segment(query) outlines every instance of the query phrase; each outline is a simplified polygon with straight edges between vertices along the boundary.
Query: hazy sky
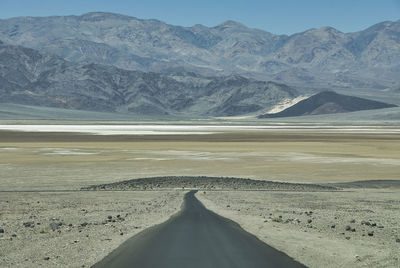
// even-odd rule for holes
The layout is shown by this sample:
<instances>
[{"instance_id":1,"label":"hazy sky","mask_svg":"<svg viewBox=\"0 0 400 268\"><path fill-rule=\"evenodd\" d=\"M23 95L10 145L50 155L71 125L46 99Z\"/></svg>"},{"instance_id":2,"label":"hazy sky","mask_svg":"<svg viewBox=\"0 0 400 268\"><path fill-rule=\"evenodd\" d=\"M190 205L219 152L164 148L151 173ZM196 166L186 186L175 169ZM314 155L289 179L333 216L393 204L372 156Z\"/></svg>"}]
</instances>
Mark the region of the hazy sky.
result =
<instances>
[{"instance_id":1,"label":"hazy sky","mask_svg":"<svg viewBox=\"0 0 400 268\"><path fill-rule=\"evenodd\" d=\"M265 0L147 0L140 1L132 0L0 0L0 18L7 18L19 16L79 15L87 12L98 11L114 12L133 16L139 18L155 18L173 25L191 26L197 24L202 24L208 26L214 26L226 20L233 20L243 23L249 27L263 29L273 33L282 34L290 34L303 31L310 28L318 28L324 26L332 26L344 32L352 32L364 29L376 23L387 20L395 21L400 19L400 0L277 0L273 1Z\"/></svg>"}]
</instances>

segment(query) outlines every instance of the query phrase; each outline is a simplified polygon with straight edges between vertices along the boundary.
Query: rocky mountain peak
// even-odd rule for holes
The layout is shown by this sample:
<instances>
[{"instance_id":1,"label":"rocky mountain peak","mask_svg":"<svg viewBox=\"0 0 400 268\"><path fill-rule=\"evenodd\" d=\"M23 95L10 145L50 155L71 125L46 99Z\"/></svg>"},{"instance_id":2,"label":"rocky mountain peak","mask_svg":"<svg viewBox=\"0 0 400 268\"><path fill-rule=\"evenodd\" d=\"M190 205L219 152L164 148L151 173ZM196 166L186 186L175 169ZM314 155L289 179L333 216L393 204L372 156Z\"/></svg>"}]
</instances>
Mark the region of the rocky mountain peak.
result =
<instances>
[{"instance_id":1,"label":"rocky mountain peak","mask_svg":"<svg viewBox=\"0 0 400 268\"><path fill-rule=\"evenodd\" d=\"M326 26L316 29L311 29L305 32L305 35L312 35L317 37L326 38L330 38L335 39L339 37L344 37L345 35L345 34L338 30L332 27L328 26Z\"/></svg>"},{"instance_id":2,"label":"rocky mountain peak","mask_svg":"<svg viewBox=\"0 0 400 268\"><path fill-rule=\"evenodd\" d=\"M115 20L127 20L136 19L136 18L120 14L107 12L88 12L90 13L81 14L83 15L79 16L80 19L86 21L90 21L94 22L96 21Z\"/></svg>"},{"instance_id":3,"label":"rocky mountain peak","mask_svg":"<svg viewBox=\"0 0 400 268\"><path fill-rule=\"evenodd\" d=\"M343 33L335 28L328 26L323 26L325 27L321 27L319 30L319 31L326 32L334 34L343 34Z\"/></svg>"},{"instance_id":4,"label":"rocky mountain peak","mask_svg":"<svg viewBox=\"0 0 400 268\"><path fill-rule=\"evenodd\" d=\"M247 28L246 26L238 22L232 20L228 20L216 26L215 28Z\"/></svg>"}]
</instances>

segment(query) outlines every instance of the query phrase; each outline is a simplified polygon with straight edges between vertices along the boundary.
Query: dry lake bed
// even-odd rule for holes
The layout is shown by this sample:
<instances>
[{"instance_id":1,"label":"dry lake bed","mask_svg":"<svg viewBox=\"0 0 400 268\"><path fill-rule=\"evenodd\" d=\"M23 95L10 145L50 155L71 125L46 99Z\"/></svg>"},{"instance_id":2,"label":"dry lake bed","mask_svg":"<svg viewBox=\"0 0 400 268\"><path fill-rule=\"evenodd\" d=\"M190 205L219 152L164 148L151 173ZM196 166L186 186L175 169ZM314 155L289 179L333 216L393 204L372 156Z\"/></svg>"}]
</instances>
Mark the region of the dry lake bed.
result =
<instances>
[{"instance_id":1,"label":"dry lake bed","mask_svg":"<svg viewBox=\"0 0 400 268\"><path fill-rule=\"evenodd\" d=\"M272 181L322 184L366 180L400 180L400 136L398 127L355 126L293 126L289 125L259 126L153 126L149 125L109 126L33 125L3 124L0 134L0 266L30 267L35 266L89 266L103 257L127 238L145 228L165 220L179 210L185 190L179 189L148 191L78 191L83 187L137 178L161 176L197 176L238 177ZM311 267L398 267L399 263L400 240L400 190L395 186L371 189L367 183L365 187L349 188L339 191L306 192L290 191L209 191L196 194L208 208L239 223L242 227L266 242ZM74 255L77 262L69 262Z\"/></svg>"}]
</instances>

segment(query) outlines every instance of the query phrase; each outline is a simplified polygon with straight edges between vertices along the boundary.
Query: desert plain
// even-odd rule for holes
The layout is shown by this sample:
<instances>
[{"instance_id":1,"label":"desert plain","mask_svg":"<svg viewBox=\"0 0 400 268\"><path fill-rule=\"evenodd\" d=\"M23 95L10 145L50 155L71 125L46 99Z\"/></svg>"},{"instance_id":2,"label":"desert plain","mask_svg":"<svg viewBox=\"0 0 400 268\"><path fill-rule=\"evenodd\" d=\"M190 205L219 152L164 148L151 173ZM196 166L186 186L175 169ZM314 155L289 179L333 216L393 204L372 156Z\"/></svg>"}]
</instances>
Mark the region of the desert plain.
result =
<instances>
[{"instance_id":1,"label":"desert plain","mask_svg":"<svg viewBox=\"0 0 400 268\"><path fill-rule=\"evenodd\" d=\"M182 127L168 133L154 131L149 134L71 132L0 130L0 230L0 267L60 266L71 267L87 267L100 260L125 240L145 228L164 221L179 211L186 189L173 185L167 189L140 191L82 191L79 189L93 185L111 183L129 179L163 176L203 176L248 178L260 180L299 183L320 184L375 180L392 182L377 187L366 182L357 186L342 184L337 191L244 191L240 189L227 191L200 191L196 194L206 207L237 222L246 230L309 267L399 267L400 237L400 189L398 185L400 170L400 137L397 127L339 128L341 127L319 129L313 128L241 128L201 129L195 134L192 127Z\"/></svg>"}]
</instances>

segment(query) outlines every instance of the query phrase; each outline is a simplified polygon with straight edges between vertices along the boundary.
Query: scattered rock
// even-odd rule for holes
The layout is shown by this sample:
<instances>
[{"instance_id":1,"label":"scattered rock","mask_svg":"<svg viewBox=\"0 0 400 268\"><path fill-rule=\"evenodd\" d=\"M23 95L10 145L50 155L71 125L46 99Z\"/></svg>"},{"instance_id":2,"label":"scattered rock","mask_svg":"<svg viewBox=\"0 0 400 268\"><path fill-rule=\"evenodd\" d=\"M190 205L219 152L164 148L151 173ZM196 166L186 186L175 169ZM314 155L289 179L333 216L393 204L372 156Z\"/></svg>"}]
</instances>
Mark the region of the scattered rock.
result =
<instances>
[{"instance_id":1,"label":"scattered rock","mask_svg":"<svg viewBox=\"0 0 400 268\"><path fill-rule=\"evenodd\" d=\"M5 233L5 230L2 228L0 228L0 233Z\"/></svg>"},{"instance_id":2,"label":"scattered rock","mask_svg":"<svg viewBox=\"0 0 400 268\"><path fill-rule=\"evenodd\" d=\"M350 240L350 237L348 236L346 237L345 238L345 239Z\"/></svg>"},{"instance_id":3,"label":"scattered rock","mask_svg":"<svg viewBox=\"0 0 400 268\"><path fill-rule=\"evenodd\" d=\"M308 219L307 222L310 223L313 221L310 219Z\"/></svg>"},{"instance_id":4,"label":"scattered rock","mask_svg":"<svg viewBox=\"0 0 400 268\"><path fill-rule=\"evenodd\" d=\"M120 234L121 236L125 234L123 233L122 231Z\"/></svg>"},{"instance_id":5,"label":"scattered rock","mask_svg":"<svg viewBox=\"0 0 400 268\"><path fill-rule=\"evenodd\" d=\"M89 223L85 222L80 224L82 225L80 226L84 227L88 225L88 224Z\"/></svg>"},{"instance_id":6,"label":"scattered rock","mask_svg":"<svg viewBox=\"0 0 400 268\"><path fill-rule=\"evenodd\" d=\"M17 237L17 235L15 234L10 235L13 237Z\"/></svg>"},{"instance_id":7,"label":"scattered rock","mask_svg":"<svg viewBox=\"0 0 400 268\"><path fill-rule=\"evenodd\" d=\"M350 220L350 223L355 223L356 221L357 220L354 219Z\"/></svg>"},{"instance_id":8,"label":"scattered rock","mask_svg":"<svg viewBox=\"0 0 400 268\"><path fill-rule=\"evenodd\" d=\"M383 229L385 227L381 225L380 225L376 227L380 228L378 229Z\"/></svg>"},{"instance_id":9,"label":"scattered rock","mask_svg":"<svg viewBox=\"0 0 400 268\"><path fill-rule=\"evenodd\" d=\"M112 216L107 216L107 219L111 220L112 218Z\"/></svg>"},{"instance_id":10,"label":"scattered rock","mask_svg":"<svg viewBox=\"0 0 400 268\"><path fill-rule=\"evenodd\" d=\"M378 225L375 223L371 223L372 228L373 227L376 227Z\"/></svg>"},{"instance_id":11,"label":"scattered rock","mask_svg":"<svg viewBox=\"0 0 400 268\"><path fill-rule=\"evenodd\" d=\"M345 228L346 231L350 231L351 230L351 226L347 225Z\"/></svg>"},{"instance_id":12,"label":"scattered rock","mask_svg":"<svg viewBox=\"0 0 400 268\"><path fill-rule=\"evenodd\" d=\"M51 222L49 225L52 230L55 231L59 226L58 227L58 223L54 222Z\"/></svg>"},{"instance_id":13,"label":"scattered rock","mask_svg":"<svg viewBox=\"0 0 400 268\"><path fill-rule=\"evenodd\" d=\"M397 238L396 241L398 243L400 243L400 238Z\"/></svg>"},{"instance_id":14,"label":"scattered rock","mask_svg":"<svg viewBox=\"0 0 400 268\"><path fill-rule=\"evenodd\" d=\"M62 223L60 222L51 222L49 225L52 230L53 231L54 231L60 227L61 225L62 227Z\"/></svg>"},{"instance_id":15,"label":"scattered rock","mask_svg":"<svg viewBox=\"0 0 400 268\"><path fill-rule=\"evenodd\" d=\"M49 260L51 258L49 257L44 257L44 260Z\"/></svg>"},{"instance_id":16,"label":"scattered rock","mask_svg":"<svg viewBox=\"0 0 400 268\"><path fill-rule=\"evenodd\" d=\"M368 236L373 236L374 235L374 231L370 231L369 233L368 231Z\"/></svg>"},{"instance_id":17,"label":"scattered rock","mask_svg":"<svg viewBox=\"0 0 400 268\"><path fill-rule=\"evenodd\" d=\"M23 225L25 227L32 227L30 228L34 227L34 222L24 222Z\"/></svg>"},{"instance_id":18,"label":"scattered rock","mask_svg":"<svg viewBox=\"0 0 400 268\"><path fill-rule=\"evenodd\" d=\"M333 224L329 227L333 229L337 226L334 224Z\"/></svg>"}]
</instances>

